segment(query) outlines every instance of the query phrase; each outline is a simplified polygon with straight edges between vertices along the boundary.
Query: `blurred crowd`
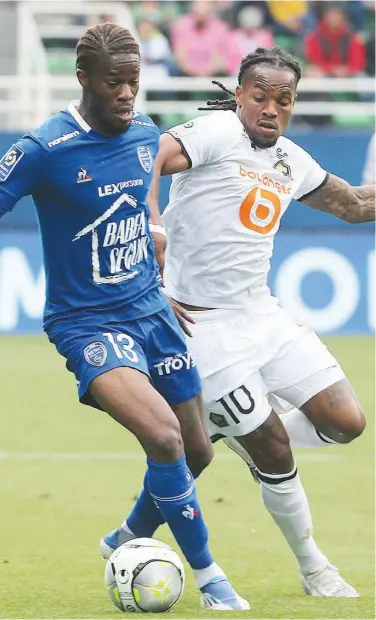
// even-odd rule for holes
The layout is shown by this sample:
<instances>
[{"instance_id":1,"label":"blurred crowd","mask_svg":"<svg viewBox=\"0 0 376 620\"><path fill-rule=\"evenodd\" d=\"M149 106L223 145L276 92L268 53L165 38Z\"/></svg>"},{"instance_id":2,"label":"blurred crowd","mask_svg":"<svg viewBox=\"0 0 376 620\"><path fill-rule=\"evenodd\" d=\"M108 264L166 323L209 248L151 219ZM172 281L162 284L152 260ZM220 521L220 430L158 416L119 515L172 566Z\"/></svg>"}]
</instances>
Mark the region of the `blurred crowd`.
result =
<instances>
[{"instance_id":1,"label":"blurred crowd","mask_svg":"<svg viewBox=\"0 0 376 620\"><path fill-rule=\"evenodd\" d=\"M294 54L302 63L304 75L343 77L375 74L375 4L373 0L348 0L344 2L293 0L240 1L222 0L184 2L145 0L141 2L128 2L138 30L146 73L153 79L159 79L168 75L179 76L228 76L237 75L241 59L258 47L270 47L278 45Z\"/></svg>"},{"instance_id":2,"label":"blurred crowd","mask_svg":"<svg viewBox=\"0 0 376 620\"><path fill-rule=\"evenodd\" d=\"M300 62L304 77L362 77L375 75L375 0L321 0L178 0L118 0L131 13L142 52L142 79L144 87L153 82L160 88L148 91L148 101L185 100L203 101L213 97L213 91L206 92L190 89L184 92L163 91L163 80L169 76L210 77L237 76L242 58L259 47L269 48L277 45L293 54ZM354 118L339 111L326 114L305 115L303 119L295 114L293 122L323 125L334 123L349 126L374 126L374 115ZM299 101L341 102L374 101L372 93L341 92L337 87L330 91L299 92ZM47 48L58 48L56 56L50 55L49 69L59 73L64 71L61 41L51 39L43 41ZM116 16L108 14L75 17L73 24L88 27L100 21L116 21ZM171 125L184 121L184 114L169 114L166 109L161 116L155 115L157 122ZM75 38L70 39L71 52L65 69L73 70ZM223 93L217 93L220 99L227 96ZM51 63L56 57L56 67Z\"/></svg>"}]
</instances>

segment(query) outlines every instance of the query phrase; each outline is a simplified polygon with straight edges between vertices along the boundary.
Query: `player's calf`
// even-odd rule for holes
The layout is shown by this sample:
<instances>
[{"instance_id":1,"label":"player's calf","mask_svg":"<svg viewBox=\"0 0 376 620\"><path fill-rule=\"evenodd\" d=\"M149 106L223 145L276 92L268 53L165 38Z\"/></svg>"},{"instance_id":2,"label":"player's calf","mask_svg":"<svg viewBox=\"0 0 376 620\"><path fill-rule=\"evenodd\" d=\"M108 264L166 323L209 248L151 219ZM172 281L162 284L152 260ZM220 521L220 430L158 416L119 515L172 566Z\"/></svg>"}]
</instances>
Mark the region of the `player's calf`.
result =
<instances>
[{"instance_id":1,"label":"player's calf","mask_svg":"<svg viewBox=\"0 0 376 620\"><path fill-rule=\"evenodd\" d=\"M287 433L279 417L275 412L271 412L268 418L256 429L246 435L235 437L239 443L250 456L258 471L267 474L290 474L294 467L294 461L291 450Z\"/></svg>"},{"instance_id":2,"label":"player's calf","mask_svg":"<svg viewBox=\"0 0 376 620\"><path fill-rule=\"evenodd\" d=\"M308 501L295 464L293 469L290 473L277 475L258 472L261 488L262 499L265 506L284 536L294 554L299 566L303 588L307 594L314 596L358 597L357 591L342 578L337 569L332 566L327 558L318 547L313 537L313 525ZM226 439L226 444L243 458L248 464L252 462L248 453L244 447L247 443L248 438L233 437ZM243 440L243 446L238 442Z\"/></svg>"},{"instance_id":3,"label":"player's calf","mask_svg":"<svg viewBox=\"0 0 376 620\"><path fill-rule=\"evenodd\" d=\"M196 479L211 462L214 454L209 435L204 423L204 414L201 394L183 403L172 405L171 406L180 424L181 433L183 438L185 452L188 466Z\"/></svg>"},{"instance_id":4,"label":"player's calf","mask_svg":"<svg viewBox=\"0 0 376 620\"><path fill-rule=\"evenodd\" d=\"M313 527L309 504L292 455L287 434L284 427L276 413L272 412L268 418L259 428L245 436L234 438L251 457L257 467L258 475L260 480L263 503L283 534L297 560L301 574L305 575L328 563L327 559L317 546L312 534Z\"/></svg>"},{"instance_id":5,"label":"player's calf","mask_svg":"<svg viewBox=\"0 0 376 620\"><path fill-rule=\"evenodd\" d=\"M186 452L187 463L194 477L194 478L198 478L201 473L209 466L213 458L213 450L207 450L205 451L194 451Z\"/></svg>"}]
</instances>

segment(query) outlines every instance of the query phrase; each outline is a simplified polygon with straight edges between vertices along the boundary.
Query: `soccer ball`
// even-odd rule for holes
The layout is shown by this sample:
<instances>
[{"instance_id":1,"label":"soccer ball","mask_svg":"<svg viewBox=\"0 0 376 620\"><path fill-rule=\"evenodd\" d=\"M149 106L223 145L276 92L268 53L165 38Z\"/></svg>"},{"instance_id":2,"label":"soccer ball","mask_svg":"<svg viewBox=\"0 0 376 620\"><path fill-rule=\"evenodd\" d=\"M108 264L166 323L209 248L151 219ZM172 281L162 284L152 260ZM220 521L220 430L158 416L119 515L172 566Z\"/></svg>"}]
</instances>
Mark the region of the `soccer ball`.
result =
<instances>
[{"instance_id":1,"label":"soccer ball","mask_svg":"<svg viewBox=\"0 0 376 620\"><path fill-rule=\"evenodd\" d=\"M123 612L145 612L160 613L165 612L172 608L180 598L184 589L185 578L184 567L177 553L166 544L158 540L147 538L138 538L126 542L113 552L107 562L105 570L105 581L111 600Z\"/></svg>"}]
</instances>

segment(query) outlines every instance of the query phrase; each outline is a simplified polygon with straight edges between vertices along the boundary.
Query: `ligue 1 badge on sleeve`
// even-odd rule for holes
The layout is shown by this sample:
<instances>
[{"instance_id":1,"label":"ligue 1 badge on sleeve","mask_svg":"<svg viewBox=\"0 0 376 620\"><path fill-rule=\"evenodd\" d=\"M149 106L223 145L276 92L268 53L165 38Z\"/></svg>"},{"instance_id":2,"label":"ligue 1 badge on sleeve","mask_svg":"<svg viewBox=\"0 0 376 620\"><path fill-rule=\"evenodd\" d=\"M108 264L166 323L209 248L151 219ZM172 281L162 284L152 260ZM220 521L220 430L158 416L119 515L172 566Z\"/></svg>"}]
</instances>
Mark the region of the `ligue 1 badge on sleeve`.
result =
<instances>
[{"instance_id":1,"label":"ligue 1 badge on sleeve","mask_svg":"<svg viewBox=\"0 0 376 620\"><path fill-rule=\"evenodd\" d=\"M137 149L138 158L140 162L141 165L145 171L145 172L149 174L151 172L153 163L152 159L152 155L150 149L146 146L139 146Z\"/></svg>"},{"instance_id":2,"label":"ligue 1 badge on sleeve","mask_svg":"<svg viewBox=\"0 0 376 620\"><path fill-rule=\"evenodd\" d=\"M0 182L6 181L16 166L22 158L24 156L24 152L18 145L14 144L0 160Z\"/></svg>"}]
</instances>

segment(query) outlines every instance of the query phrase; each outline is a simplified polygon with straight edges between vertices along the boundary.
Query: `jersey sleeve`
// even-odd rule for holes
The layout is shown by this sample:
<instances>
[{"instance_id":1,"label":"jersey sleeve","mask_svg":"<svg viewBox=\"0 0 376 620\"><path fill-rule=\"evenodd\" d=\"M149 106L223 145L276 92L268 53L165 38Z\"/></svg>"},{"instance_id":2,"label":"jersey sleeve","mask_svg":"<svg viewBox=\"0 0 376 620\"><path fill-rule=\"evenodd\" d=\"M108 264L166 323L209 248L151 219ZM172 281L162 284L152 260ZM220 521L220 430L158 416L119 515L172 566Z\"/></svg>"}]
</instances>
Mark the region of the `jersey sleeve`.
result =
<instances>
[{"instance_id":1,"label":"jersey sleeve","mask_svg":"<svg viewBox=\"0 0 376 620\"><path fill-rule=\"evenodd\" d=\"M230 143L232 142L231 135L235 135L231 132L231 124L229 124L229 118L225 119L222 115L233 114L228 112L217 112L209 115L196 118L185 123L174 127L166 132L170 134L180 143L183 152L192 168L198 166L220 160L226 153Z\"/></svg>"},{"instance_id":2,"label":"jersey sleeve","mask_svg":"<svg viewBox=\"0 0 376 620\"><path fill-rule=\"evenodd\" d=\"M302 180L298 188L295 193L294 198L301 201L313 192L325 184L328 177L328 172L321 167L312 156L302 149L299 149L299 160L301 169L304 170L304 175L302 176Z\"/></svg>"},{"instance_id":3,"label":"jersey sleeve","mask_svg":"<svg viewBox=\"0 0 376 620\"><path fill-rule=\"evenodd\" d=\"M6 212L11 210L22 197L31 194L40 182L42 177L42 160L45 155L45 151L39 142L29 134L10 147L10 148L0 160L0 216Z\"/></svg>"}]
</instances>

